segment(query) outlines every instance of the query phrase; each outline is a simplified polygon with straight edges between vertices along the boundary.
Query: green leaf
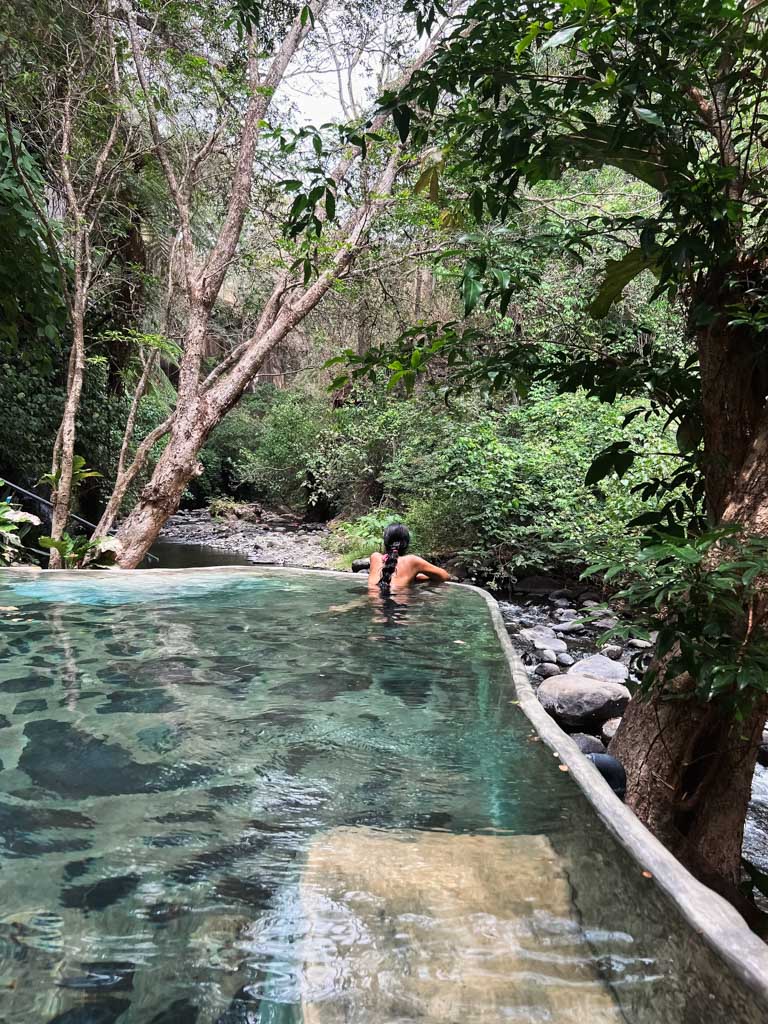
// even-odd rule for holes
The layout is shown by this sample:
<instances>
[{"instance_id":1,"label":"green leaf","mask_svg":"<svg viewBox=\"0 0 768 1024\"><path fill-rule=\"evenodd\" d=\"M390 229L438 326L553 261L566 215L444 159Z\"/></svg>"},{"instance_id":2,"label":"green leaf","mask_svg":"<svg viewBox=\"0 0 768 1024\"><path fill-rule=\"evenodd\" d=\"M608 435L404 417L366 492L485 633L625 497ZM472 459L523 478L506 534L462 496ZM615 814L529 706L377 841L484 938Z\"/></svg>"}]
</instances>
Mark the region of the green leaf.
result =
<instances>
[{"instance_id":1,"label":"green leaf","mask_svg":"<svg viewBox=\"0 0 768 1024\"><path fill-rule=\"evenodd\" d=\"M664 128L664 122L657 112L648 108L638 107L633 107L634 111L638 118L643 121L654 126Z\"/></svg>"},{"instance_id":2,"label":"green leaf","mask_svg":"<svg viewBox=\"0 0 768 1024\"><path fill-rule=\"evenodd\" d=\"M655 260L651 258L640 248L630 249L620 260L607 260L604 279L600 290L589 306L589 312L594 319L601 319L606 316L611 306L621 295L626 285L645 270L653 270L656 266Z\"/></svg>"},{"instance_id":3,"label":"green leaf","mask_svg":"<svg viewBox=\"0 0 768 1024\"><path fill-rule=\"evenodd\" d=\"M565 45L571 41L581 29L581 25L576 25L563 28L547 39L541 48L543 51Z\"/></svg>"}]
</instances>

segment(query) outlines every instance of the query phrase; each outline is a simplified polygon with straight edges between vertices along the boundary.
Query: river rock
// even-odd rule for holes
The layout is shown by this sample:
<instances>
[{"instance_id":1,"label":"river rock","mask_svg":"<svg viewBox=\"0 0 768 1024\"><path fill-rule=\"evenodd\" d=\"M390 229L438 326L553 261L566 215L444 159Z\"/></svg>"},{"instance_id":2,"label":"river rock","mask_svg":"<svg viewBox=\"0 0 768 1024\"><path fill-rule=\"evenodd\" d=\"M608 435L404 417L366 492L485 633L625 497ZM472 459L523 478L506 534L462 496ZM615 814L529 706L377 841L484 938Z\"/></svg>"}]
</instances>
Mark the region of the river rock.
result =
<instances>
[{"instance_id":1,"label":"river rock","mask_svg":"<svg viewBox=\"0 0 768 1024\"><path fill-rule=\"evenodd\" d=\"M583 733L573 733L571 737L583 754L596 753L606 753L606 748L602 741L594 736Z\"/></svg>"},{"instance_id":2,"label":"river rock","mask_svg":"<svg viewBox=\"0 0 768 1024\"><path fill-rule=\"evenodd\" d=\"M557 663L564 667L570 667L575 663L575 659L567 652L564 652L557 655Z\"/></svg>"},{"instance_id":3,"label":"river rock","mask_svg":"<svg viewBox=\"0 0 768 1024\"><path fill-rule=\"evenodd\" d=\"M351 564L351 570L355 573L364 571L368 572L370 568L370 558L362 558L360 559L355 559Z\"/></svg>"},{"instance_id":4,"label":"river rock","mask_svg":"<svg viewBox=\"0 0 768 1024\"><path fill-rule=\"evenodd\" d=\"M552 599L550 595L550 599L555 608L561 609L565 609L570 607L571 603L570 599L566 597L557 597Z\"/></svg>"},{"instance_id":5,"label":"river rock","mask_svg":"<svg viewBox=\"0 0 768 1024\"><path fill-rule=\"evenodd\" d=\"M538 689L538 698L544 708L562 725L586 731L587 727L604 722L621 714L630 700L629 690L621 684L585 675L569 674L545 680Z\"/></svg>"},{"instance_id":6,"label":"river rock","mask_svg":"<svg viewBox=\"0 0 768 1024\"><path fill-rule=\"evenodd\" d=\"M573 674L590 676L600 680L623 683L628 678L628 670L622 663L614 661L600 653L579 661L569 669L569 674Z\"/></svg>"},{"instance_id":7,"label":"river rock","mask_svg":"<svg viewBox=\"0 0 768 1024\"><path fill-rule=\"evenodd\" d=\"M566 621L562 622L556 622L553 627L558 633L580 633L584 631L584 625L579 621Z\"/></svg>"},{"instance_id":8,"label":"river rock","mask_svg":"<svg viewBox=\"0 0 768 1024\"><path fill-rule=\"evenodd\" d=\"M554 664L557 663L557 655L552 649L546 649L539 652L540 661Z\"/></svg>"},{"instance_id":9,"label":"river rock","mask_svg":"<svg viewBox=\"0 0 768 1024\"><path fill-rule=\"evenodd\" d=\"M646 650L653 647L652 641L639 638L633 638L628 641L629 647L639 650Z\"/></svg>"},{"instance_id":10,"label":"river rock","mask_svg":"<svg viewBox=\"0 0 768 1024\"><path fill-rule=\"evenodd\" d=\"M549 627L542 626L540 627L533 627L520 630L520 635L531 643L538 651L550 650L556 653L561 653L567 651L567 644L556 636L554 630Z\"/></svg>"},{"instance_id":11,"label":"river rock","mask_svg":"<svg viewBox=\"0 0 768 1024\"><path fill-rule=\"evenodd\" d=\"M601 648L600 653L611 660L616 661L620 659L623 653L623 650L621 646L613 644L608 644Z\"/></svg>"},{"instance_id":12,"label":"river rock","mask_svg":"<svg viewBox=\"0 0 768 1024\"><path fill-rule=\"evenodd\" d=\"M621 722L621 717L614 717L603 723L601 731L602 740L608 745L615 735Z\"/></svg>"},{"instance_id":13,"label":"river rock","mask_svg":"<svg viewBox=\"0 0 768 1024\"><path fill-rule=\"evenodd\" d=\"M580 613L575 609L568 607L556 607L552 614L553 619L558 622L564 622L571 621L579 617Z\"/></svg>"},{"instance_id":14,"label":"river rock","mask_svg":"<svg viewBox=\"0 0 768 1024\"><path fill-rule=\"evenodd\" d=\"M530 576L521 578L516 581L514 589L519 592L543 595L549 595L552 591L553 583L562 582L549 577L538 575L532 575ZM559 591L553 591L559 596L561 596Z\"/></svg>"},{"instance_id":15,"label":"river rock","mask_svg":"<svg viewBox=\"0 0 768 1024\"><path fill-rule=\"evenodd\" d=\"M555 664L544 662L536 666L535 673L545 679L553 676L560 675L562 670Z\"/></svg>"}]
</instances>

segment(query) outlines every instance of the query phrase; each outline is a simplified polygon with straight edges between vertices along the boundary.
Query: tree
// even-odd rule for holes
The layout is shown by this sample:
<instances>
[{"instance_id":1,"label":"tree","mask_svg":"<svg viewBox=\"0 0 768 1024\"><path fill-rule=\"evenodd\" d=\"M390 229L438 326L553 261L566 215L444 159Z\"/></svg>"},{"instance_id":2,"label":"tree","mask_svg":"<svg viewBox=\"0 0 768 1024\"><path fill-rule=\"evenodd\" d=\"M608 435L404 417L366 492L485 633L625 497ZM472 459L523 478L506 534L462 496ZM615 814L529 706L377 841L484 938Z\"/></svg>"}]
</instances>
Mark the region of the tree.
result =
<instances>
[{"instance_id":1,"label":"tree","mask_svg":"<svg viewBox=\"0 0 768 1024\"><path fill-rule=\"evenodd\" d=\"M58 283L67 316L67 331L70 341L63 412L54 445L50 475L52 509L51 538L58 543L66 529L76 483L76 427L86 370L86 322L94 291L107 270L109 240L113 230L115 189L120 177L135 154L135 132L126 124L121 66L114 33L114 16L111 0L95 0L87 10L73 11L71 19L50 18L43 29L25 20L29 15L14 9L11 27L7 76L3 92L5 137L16 181L36 215L40 239L52 264L58 269ZM32 173L25 137L42 162L48 196L41 197L37 166ZM51 547L50 567L62 567L60 552Z\"/></svg>"},{"instance_id":2,"label":"tree","mask_svg":"<svg viewBox=\"0 0 768 1024\"><path fill-rule=\"evenodd\" d=\"M765 78L768 67L764 5L758 2L612 3L604 0L506 5L498 0L479 0L470 6L443 48L406 89L385 98L403 138L437 142L468 180L467 201L477 219L509 220L518 211L521 187L557 180L565 171L613 165L659 192L659 205L641 215L601 213L585 226L575 226L567 243L574 251L608 235L623 248L621 258L607 261L604 283L592 306L594 315L603 315L631 279L647 270L657 277L656 295L667 294L684 303L699 361L677 366L675 386L665 397L693 475L702 474L709 524L738 524L747 536L768 534L768 384L765 337L768 309L765 280L768 213L766 202ZM728 888L738 882L743 825L759 740L768 707L765 678L735 677L727 693L702 693L692 662L671 681L663 671L665 659L678 658L685 638L678 636L670 650L657 652L656 682L647 701L633 701L611 748L628 767L628 800L644 821L702 875ZM570 356L570 379L614 395L641 387L659 397L659 368L637 360L631 367L598 357L578 363ZM506 309L515 292L516 280L486 251L467 259L462 287L468 311L482 299ZM747 643L765 643L768 601L762 591L750 606L732 610L731 634ZM454 329L452 337L419 335L422 356L460 351L466 340ZM620 460L602 459L604 473L633 456L626 450Z\"/></svg>"},{"instance_id":3,"label":"tree","mask_svg":"<svg viewBox=\"0 0 768 1024\"><path fill-rule=\"evenodd\" d=\"M176 134L167 133L156 108L158 95L170 95L160 86L161 68L149 64L159 51L134 10L126 7L127 34L143 102L142 114L178 217L183 287L187 309L179 372L177 405L171 416L140 443L132 462L119 474L115 489L123 494L140 469L151 446L167 433L169 439L138 501L118 529L119 565L132 568L141 562L168 516L176 509L188 482L198 470L198 454L213 430L249 386L270 352L314 309L364 249L370 225L389 199L399 173L407 164L400 146L376 135L386 122L383 114L359 128L341 134L342 150L334 167L325 168L323 142L318 132L309 133L315 156L311 187L305 192L299 180L287 184L297 192L290 215L297 244L296 260L276 274L254 330L213 368L205 367L206 342L214 306L236 257L249 209L258 143L273 140L265 120L282 79L312 27L328 6L326 0L314 0L294 15L281 39L272 42L272 58L265 64L257 44L256 27L248 21L244 30L243 107L236 126L224 122L228 106L215 111L213 127L194 150L171 111L163 111ZM208 160L229 130L234 153L231 187L209 247L199 245L195 235L196 186ZM361 155L374 146L373 181L354 173ZM422 65L434 51L437 39L432 39L411 66L411 71ZM99 525L102 532L110 526L109 516ZM110 512L116 514L120 502L111 503Z\"/></svg>"}]
</instances>

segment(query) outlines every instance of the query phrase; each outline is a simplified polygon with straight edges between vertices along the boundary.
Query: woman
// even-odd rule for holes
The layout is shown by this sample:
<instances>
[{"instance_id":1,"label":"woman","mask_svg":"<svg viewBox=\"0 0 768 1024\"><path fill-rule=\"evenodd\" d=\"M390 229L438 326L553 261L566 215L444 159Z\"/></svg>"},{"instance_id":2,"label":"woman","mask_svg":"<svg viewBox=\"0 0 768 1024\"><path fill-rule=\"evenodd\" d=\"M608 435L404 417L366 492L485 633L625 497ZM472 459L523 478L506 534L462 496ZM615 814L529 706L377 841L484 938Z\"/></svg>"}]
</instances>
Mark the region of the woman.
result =
<instances>
[{"instance_id":1,"label":"woman","mask_svg":"<svg viewBox=\"0 0 768 1024\"><path fill-rule=\"evenodd\" d=\"M384 555L374 551L371 556L368 583L369 590L379 589L384 595L407 588L420 581L444 582L450 578L449 573L442 569L415 555L408 555L407 551L410 541L410 533L404 524L391 524L384 530Z\"/></svg>"}]
</instances>

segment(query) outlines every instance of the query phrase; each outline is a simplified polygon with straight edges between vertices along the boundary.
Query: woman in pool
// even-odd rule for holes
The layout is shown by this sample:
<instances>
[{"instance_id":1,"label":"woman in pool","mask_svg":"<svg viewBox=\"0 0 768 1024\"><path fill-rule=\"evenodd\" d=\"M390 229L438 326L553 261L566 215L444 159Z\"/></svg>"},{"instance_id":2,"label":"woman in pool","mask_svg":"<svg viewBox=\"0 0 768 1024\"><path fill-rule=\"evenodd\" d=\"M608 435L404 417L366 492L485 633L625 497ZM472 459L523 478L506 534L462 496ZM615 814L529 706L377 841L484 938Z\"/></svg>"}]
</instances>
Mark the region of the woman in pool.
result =
<instances>
[{"instance_id":1,"label":"woman in pool","mask_svg":"<svg viewBox=\"0 0 768 1024\"><path fill-rule=\"evenodd\" d=\"M378 590L384 595L407 588L420 581L443 582L450 578L449 573L442 569L415 555L408 555L407 551L410 541L410 533L404 524L392 524L386 527L383 537L384 555L374 551L371 556L368 583L369 590Z\"/></svg>"}]
</instances>

